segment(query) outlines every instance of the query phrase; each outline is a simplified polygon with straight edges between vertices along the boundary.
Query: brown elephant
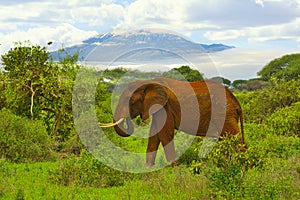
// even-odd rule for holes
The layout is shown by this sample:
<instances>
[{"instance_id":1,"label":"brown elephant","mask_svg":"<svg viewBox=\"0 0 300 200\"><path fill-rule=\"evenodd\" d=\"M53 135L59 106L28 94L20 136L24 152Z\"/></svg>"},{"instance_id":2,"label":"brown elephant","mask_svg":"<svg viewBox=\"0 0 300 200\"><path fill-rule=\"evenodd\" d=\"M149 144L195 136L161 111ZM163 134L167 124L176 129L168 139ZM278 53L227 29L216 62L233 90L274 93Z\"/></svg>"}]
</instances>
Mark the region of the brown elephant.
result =
<instances>
[{"instance_id":1,"label":"brown elephant","mask_svg":"<svg viewBox=\"0 0 300 200\"><path fill-rule=\"evenodd\" d=\"M205 136L216 137L227 134L235 135L242 132L241 143L244 144L244 137L242 111L240 104L231 91L220 84L212 81L205 81L189 82L179 81L167 78L157 78L152 80L138 81L128 84L121 94L119 101L114 114L114 123L101 126L104 127L114 126L115 131L122 137L130 136L134 131L134 127L131 119L135 118L139 116L144 120L148 119L152 114L152 119L146 157L146 166L150 166L154 165L157 150L160 143L163 145L167 161L175 165L176 157L174 143L174 129L175 129L197 136ZM239 119L241 126L241 132L238 124Z\"/></svg>"}]
</instances>

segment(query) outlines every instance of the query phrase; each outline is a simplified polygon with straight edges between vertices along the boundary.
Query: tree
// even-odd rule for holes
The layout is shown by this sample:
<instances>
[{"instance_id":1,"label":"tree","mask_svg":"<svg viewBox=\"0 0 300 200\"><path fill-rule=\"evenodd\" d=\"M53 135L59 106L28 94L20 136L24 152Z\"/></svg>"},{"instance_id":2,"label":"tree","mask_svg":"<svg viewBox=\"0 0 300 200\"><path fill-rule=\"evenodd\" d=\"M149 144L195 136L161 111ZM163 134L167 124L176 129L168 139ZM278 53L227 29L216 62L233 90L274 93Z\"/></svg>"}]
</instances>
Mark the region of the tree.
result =
<instances>
[{"instance_id":1,"label":"tree","mask_svg":"<svg viewBox=\"0 0 300 200\"><path fill-rule=\"evenodd\" d=\"M216 77L211 78L209 79L222 84L225 86L230 87L231 85L231 81L230 80L223 77L218 76Z\"/></svg>"},{"instance_id":2,"label":"tree","mask_svg":"<svg viewBox=\"0 0 300 200\"><path fill-rule=\"evenodd\" d=\"M235 80L235 82L234 80L232 84L233 88L234 88L238 90L242 90L243 89L243 85L244 85L249 81L247 80Z\"/></svg>"},{"instance_id":3,"label":"tree","mask_svg":"<svg viewBox=\"0 0 300 200\"><path fill-rule=\"evenodd\" d=\"M203 80L203 74L202 74L197 70L195 70L191 68L188 66L182 66L179 68L174 68L166 72L164 72L162 76L165 77L174 79L179 80L193 82L191 81L196 81Z\"/></svg>"},{"instance_id":4,"label":"tree","mask_svg":"<svg viewBox=\"0 0 300 200\"><path fill-rule=\"evenodd\" d=\"M269 83L258 79L252 79L252 80L250 79L249 81L241 86L241 88L246 90L248 91L252 91L260 89L269 85Z\"/></svg>"},{"instance_id":5,"label":"tree","mask_svg":"<svg viewBox=\"0 0 300 200\"><path fill-rule=\"evenodd\" d=\"M2 55L2 59L4 67L8 74L10 85L11 92L16 95L20 95L17 99L21 98L23 100L15 102L13 98L11 103L15 104L15 105L19 112L18 114L25 113L29 113L32 118L34 117L34 100L37 94L41 89L41 78L43 78L45 74L45 70L48 64L48 59L49 53L47 52L45 47L38 46L28 46L31 44L27 41L24 45L21 43L16 43L15 49L10 49L7 54ZM30 106L25 105L30 101Z\"/></svg>"},{"instance_id":6,"label":"tree","mask_svg":"<svg viewBox=\"0 0 300 200\"><path fill-rule=\"evenodd\" d=\"M67 60L63 60L59 63L50 62L49 53L46 48L36 45L32 45L28 42L26 43L16 43L15 47L9 50L6 54L2 55L3 64L8 78L6 82L4 94L5 96L5 107L11 110L18 115L28 117L32 119L39 119L43 121L47 127L48 133L58 141L65 141L70 135L73 129L72 106L72 90L77 71L80 67L75 64L76 55L73 57L68 57Z\"/></svg>"},{"instance_id":7,"label":"tree","mask_svg":"<svg viewBox=\"0 0 300 200\"><path fill-rule=\"evenodd\" d=\"M284 80L286 81L294 79L298 79L300 74L300 54L291 54L289 55L285 55L279 58L274 59L265 66L264 66L262 70L257 73L264 81L270 81L272 76L273 77L279 80Z\"/></svg>"}]
</instances>

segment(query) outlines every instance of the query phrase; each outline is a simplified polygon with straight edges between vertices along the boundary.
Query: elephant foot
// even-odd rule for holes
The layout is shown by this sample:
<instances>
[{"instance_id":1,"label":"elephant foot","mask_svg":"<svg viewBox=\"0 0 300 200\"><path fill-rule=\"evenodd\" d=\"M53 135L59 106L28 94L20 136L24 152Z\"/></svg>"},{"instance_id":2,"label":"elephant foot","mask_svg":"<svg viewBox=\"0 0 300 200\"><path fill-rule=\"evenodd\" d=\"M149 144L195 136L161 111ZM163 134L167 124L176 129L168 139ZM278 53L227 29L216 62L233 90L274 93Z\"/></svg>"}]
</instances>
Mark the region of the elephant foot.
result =
<instances>
[{"instance_id":1,"label":"elephant foot","mask_svg":"<svg viewBox=\"0 0 300 200\"><path fill-rule=\"evenodd\" d=\"M154 165L154 163L145 163L145 167L148 168L155 166Z\"/></svg>"}]
</instances>

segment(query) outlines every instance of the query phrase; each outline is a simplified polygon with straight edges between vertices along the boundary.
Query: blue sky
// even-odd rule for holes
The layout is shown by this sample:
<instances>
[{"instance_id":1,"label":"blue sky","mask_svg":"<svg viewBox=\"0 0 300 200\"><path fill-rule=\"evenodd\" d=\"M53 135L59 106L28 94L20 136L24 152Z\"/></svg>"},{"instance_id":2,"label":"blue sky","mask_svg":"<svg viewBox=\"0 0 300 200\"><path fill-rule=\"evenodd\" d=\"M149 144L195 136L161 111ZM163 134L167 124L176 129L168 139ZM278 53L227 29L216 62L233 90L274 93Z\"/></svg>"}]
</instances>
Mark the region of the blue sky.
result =
<instances>
[{"instance_id":1,"label":"blue sky","mask_svg":"<svg viewBox=\"0 0 300 200\"><path fill-rule=\"evenodd\" d=\"M298 51L300 47L300 0L184 0L127 0L123 1L119 0L46 0L42 1L36 0L12 0L8 1L0 1L0 54L4 53L13 46L13 42L29 40L34 43L45 45L49 41L53 41L52 49L80 43L84 39L107 32L117 30L128 30L146 28L164 29L176 32L195 42L208 44L213 43L221 43L235 46L243 52L248 49L250 53L244 56L253 55L252 60L248 57L242 60L256 61L254 50L258 53L261 60L257 64L263 65L275 56ZM232 55L232 62L238 63L241 58L237 58ZM228 62L223 66L229 66ZM261 53L265 55L262 59Z\"/></svg>"}]
</instances>

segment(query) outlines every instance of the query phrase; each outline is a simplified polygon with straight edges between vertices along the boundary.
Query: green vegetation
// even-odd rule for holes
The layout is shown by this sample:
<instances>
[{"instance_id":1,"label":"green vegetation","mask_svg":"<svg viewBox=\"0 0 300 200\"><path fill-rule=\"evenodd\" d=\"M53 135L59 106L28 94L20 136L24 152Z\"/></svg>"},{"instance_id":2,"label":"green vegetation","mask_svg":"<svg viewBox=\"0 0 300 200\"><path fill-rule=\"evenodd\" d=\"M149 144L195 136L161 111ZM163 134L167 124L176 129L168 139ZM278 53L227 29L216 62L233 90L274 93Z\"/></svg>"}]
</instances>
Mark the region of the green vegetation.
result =
<instances>
[{"instance_id":1,"label":"green vegetation","mask_svg":"<svg viewBox=\"0 0 300 200\"><path fill-rule=\"evenodd\" d=\"M5 158L13 162L25 162L44 161L55 160L54 155L51 149L53 145L53 142L47 133L45 126L39 121L35 120L31 120L17 116L4 109L0 113L0 155Z\"/></svg>"},{"instance_id":2,"label":"green vegetation","mask_svg":"<svg viewBox=\"0 0 300 200\"><path fill-rule=\"evenodd\" d=\"M204 80L203 75L198 70L192 69L188 66L182 66L178 68L174 68L168 71L163 73L162 76L165 77L174 79L184 81L188 81L190 82L195 81Z\"/></svg>"},{"instance_id":3,"label":"green vegetation","mask_svg":"<svg viewBox=\"0 0 300 200\"><path fill-rule=\"evenodd\" d=\"M299 67L300 59L300 54L292 54L288 55L285 55L280 58L277 58L273 60L268 64L260 71L258 73L264 81L268 81L272 78L277 78L275 79L286 81L291 80L295 80L299 78L300 70L300 65Z\"/></svg>"},{"instance_id":4,"label":"green vegetation","mask_svg":"<svg viewBox=\"0 0 300 200\"><path fill-rule=\"evenodd\" d=\"M91 155L82 145L74 127L72 108L72 95L75 77L79 69L92 70L76 64L78 55L70 56L57 62L52 62L46 48L27 43L17 45L2 57L3 67L0 71L0 199L293 199L300 199L300 93L299 67L300 63L297 53L273 60L259 72L261 78L253 80L237 80L232 82L222 77L212 78L235 91L242 106L245 122L245 139L248 147L247 151L241 151L239 136L224 138L216 144L207 139L195 138L192 144L180 158L178 168L166 168L149 173L137 174L119 171L106 166ZM165 75L184 79L191 81L202 79L204 75L200 76L187 66L183 66L162 74L156 72L144 73L121 68L95 72L99 78L95 96L95 108L97 116L103 122L112 122L111 93L120 78L131 80L137 76L143 79ZM135 137L121 138L111 128L104 131L108 138L118 146L131 152L145 152L148 139ZM143 135L147 133L149 123L136 119L139 134ZM212 151L204 157L200 153L203 146L210 147L215 144ZM175 145L183 143L180 131L176 135ZM83 91L74 91L81 92L83 99L87 93Z\"/></svg>"}]
</instances>

